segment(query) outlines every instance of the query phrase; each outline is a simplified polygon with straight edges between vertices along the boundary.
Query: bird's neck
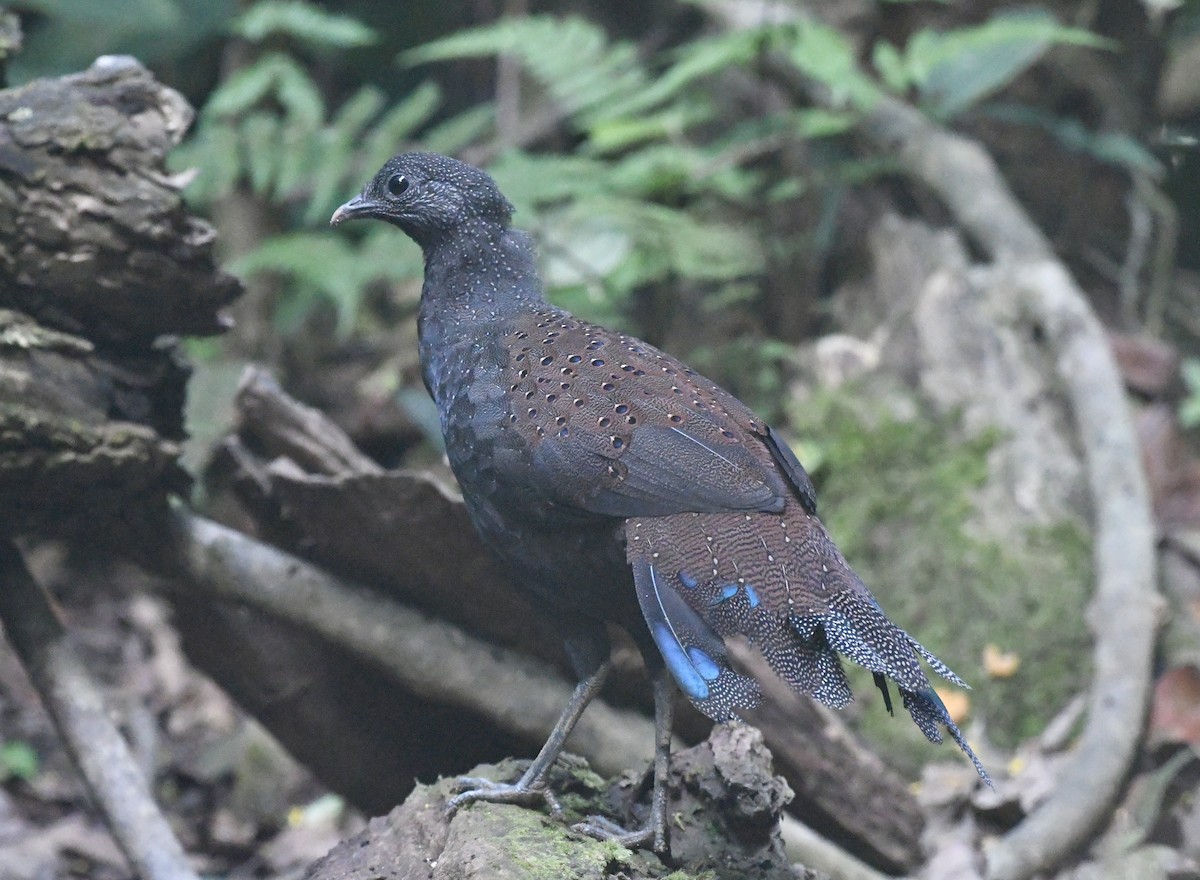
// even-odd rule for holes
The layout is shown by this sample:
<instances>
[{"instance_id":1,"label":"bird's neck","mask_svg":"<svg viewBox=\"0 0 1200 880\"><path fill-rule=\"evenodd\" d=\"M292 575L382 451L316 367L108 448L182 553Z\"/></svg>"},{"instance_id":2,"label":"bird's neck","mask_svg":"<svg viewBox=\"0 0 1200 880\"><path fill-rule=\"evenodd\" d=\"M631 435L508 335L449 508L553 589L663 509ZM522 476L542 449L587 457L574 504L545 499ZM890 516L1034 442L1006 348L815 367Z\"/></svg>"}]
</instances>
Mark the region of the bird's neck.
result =
<instances>
[{"instance_id":1,"label":"bird's neck","mask_svg":"<svg viewBox=\"0 0 1200 880\"><path fill-rule=\"evenodd\" d=\"M544 305L541 281L537 271L533 244L525 233L489 221L470 221L443 238L428 243L425 248L425 277L422 300L422 313L431 315L437 313L462 321L489 322Z\"/></svg>"},{"instance_id":2,"label":"bird's neck","mask_svg":"<svg viewBox=\"0 0 1200 880\"><path fill-rule=\"evenodd\" d=\"M425 383L441 412L444 432L449 408L486 348L496 329L524 315L548 307L543 298L531 240L524 234L494 223L474 223L436 241L424 241L425 277L418 320L420 356Z\"/></svg>"}]
</instances>

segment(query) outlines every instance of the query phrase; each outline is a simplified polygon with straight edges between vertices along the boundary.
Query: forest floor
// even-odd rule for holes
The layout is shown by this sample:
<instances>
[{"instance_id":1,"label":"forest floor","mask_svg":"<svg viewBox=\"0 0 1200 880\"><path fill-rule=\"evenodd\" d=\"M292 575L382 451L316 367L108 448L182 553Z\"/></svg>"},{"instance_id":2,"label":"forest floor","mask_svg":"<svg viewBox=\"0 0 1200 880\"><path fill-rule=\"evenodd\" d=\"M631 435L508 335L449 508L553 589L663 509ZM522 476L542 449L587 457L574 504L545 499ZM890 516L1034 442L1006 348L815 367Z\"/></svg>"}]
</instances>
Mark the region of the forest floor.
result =
<instances>
[{"instance_id":1,"label":"forest floor","mask_svg":"<svg viewBox=\"0 0 1200 880\"><path fill-rule=\"evenodd\" d=\"M159 800L200 874L232 878L297 877L339 841L364 829L366 818L327 791L215 685L192 668L181 649L166 602L137 590L139 575L134 569L79 579L80 566L51 546L30 557L33 568L51 583L69 566L74 573L71 585L55 588L61 615L96 681L100 684ZM0 643L0 880L45 880L52 877L121 880L131 872L87 795L17 657L5 641ZM1200 676L1192 666L1181 666L1161 676L1152 715L1150 739L1113 821L1090 850L1090 862L1067 870L1060 877L1197 877L1192 860L1200 856L1200 801L1195 798L1200 772L1193 746L1200 737ZM926 770L921 800L929 811L928 850L935 856L920 875L933 880L970 876L964 865L977 860L978 825L1005 821L1002 813L1036 802L1053 781L1079 711L1068 711L1037 740L1024 744L999 775L1018 779L1019 798L981 794L968 798L957 766ZM940 796L935 789L939 778L948 783Z\"/></svg>"},{"instance_id":2,"label":"forest floor","mask_svg":"<svg viewBox=\"0 0 1200 880\"><path fill-rule=\"evenodd\" d=\"M119 583L78 585L58 593L60 614L130 743L174 829L200 874L233 878L295 876L339 841L364 826L364 819L321 786L219 688L193 669L183 654L164 601L126 589L137 574L126 572ZM119 880L130 877L130 870L86 792L28 678L8 642L0 641L0 874L0 880L45 880L50 877ZM38 563L44 572L60 567L53 551L40 554Z\"/></svg>"}]
</instances>

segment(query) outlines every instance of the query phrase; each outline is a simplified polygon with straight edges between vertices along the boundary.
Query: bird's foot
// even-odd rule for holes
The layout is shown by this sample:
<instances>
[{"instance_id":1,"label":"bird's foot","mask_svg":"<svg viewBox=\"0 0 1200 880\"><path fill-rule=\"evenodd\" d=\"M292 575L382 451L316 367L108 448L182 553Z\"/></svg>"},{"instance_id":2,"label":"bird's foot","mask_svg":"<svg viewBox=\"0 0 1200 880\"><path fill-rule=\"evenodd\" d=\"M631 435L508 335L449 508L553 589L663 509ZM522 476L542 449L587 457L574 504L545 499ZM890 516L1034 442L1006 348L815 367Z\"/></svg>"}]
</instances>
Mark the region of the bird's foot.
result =
<instances>
[{"instance_id":1,"label":"bird's foot","mask_svg":"<svg viewBox=\"0 0 1200 880\"><path fill-rule=\"evenodd\" d=\"M585 821L574 825L573 830L601 840L612 841L631 849L641 848L651 845L654 852L660 855L666 854L667 850L665 822L661 823L651 820L643 829L631 831L604 816L590 816Z\"/></svg>"},{"instance_id":2,"label":"bird's foot","mask_svg":"<svg viewBox=\"0 0 1200 880\"><path fill-rule=\"evenodd\" d=\"M503 783L477 777L459 777L455 783L460 792L448 801L446 807L446 816L451 817L459 808L478 801L526 806L538 806L545 804L554 818L562 819L564 812L556 796L543 785L528 785L523 778L515 783Z\"/></svg>"}]
</instances>

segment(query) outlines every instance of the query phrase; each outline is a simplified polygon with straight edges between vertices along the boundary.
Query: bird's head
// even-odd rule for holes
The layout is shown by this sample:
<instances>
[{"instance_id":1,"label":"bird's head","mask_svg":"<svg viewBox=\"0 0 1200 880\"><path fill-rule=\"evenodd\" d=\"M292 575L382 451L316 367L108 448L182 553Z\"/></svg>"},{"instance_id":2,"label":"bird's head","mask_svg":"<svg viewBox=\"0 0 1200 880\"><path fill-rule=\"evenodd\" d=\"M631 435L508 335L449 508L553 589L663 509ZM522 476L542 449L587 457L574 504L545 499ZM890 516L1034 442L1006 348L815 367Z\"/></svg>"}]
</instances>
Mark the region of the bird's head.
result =
<instances>
[{"instance_id":1,"label":"bird's head","mask_svg":"<svg viewBox=\"0 0 1200 880\"><path fill-rule=\"evenodd\" d=\"M329 222L335 226L346 220L358 218L382 219L398 227L423 246L474 220L508 226L513 209L487 174L468 164L434 153L413 152L399 155L388 160L360 194L337 209Z\"/></svg>"}]
</instances>

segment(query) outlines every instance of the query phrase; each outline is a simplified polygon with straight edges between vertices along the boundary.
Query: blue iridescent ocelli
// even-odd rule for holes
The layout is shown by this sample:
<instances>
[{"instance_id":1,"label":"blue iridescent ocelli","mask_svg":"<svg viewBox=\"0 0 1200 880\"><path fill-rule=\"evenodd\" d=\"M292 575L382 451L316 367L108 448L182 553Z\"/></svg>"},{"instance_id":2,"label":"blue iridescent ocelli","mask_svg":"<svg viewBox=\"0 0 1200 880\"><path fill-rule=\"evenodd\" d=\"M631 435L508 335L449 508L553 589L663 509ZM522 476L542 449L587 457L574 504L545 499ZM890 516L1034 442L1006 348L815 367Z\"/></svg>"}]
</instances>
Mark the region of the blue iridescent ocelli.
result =
<instances>
[{"instance_id":1,"label":"blue iridescent ocelli","mask_svg":"<svg viewBox=\"0 0 1200 880\"><path fill-rule=\"evenodd\" d=\"M705 681L668 626L662 623L655 623L652 628L652 634L667 666L683 692L694 700L702 701L708 698L709 690Z\"/></svg>"},{"instance_id":2,"label":"blue iridescent ocelli","mask_svg":"<svg viewBox=\"0 0 1200 880\"><path fill-rule=\"evenodd\" d=\"M720 677L721 670L717 663L704 651L696 647L690 647L685 650L695 669L704 680L712 681Z\"/></svg>"}]
</instances>

